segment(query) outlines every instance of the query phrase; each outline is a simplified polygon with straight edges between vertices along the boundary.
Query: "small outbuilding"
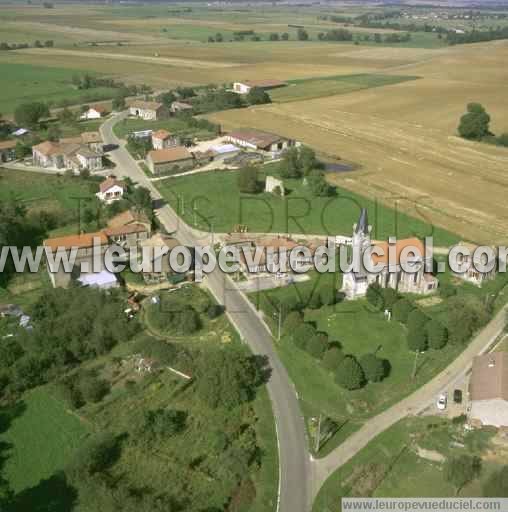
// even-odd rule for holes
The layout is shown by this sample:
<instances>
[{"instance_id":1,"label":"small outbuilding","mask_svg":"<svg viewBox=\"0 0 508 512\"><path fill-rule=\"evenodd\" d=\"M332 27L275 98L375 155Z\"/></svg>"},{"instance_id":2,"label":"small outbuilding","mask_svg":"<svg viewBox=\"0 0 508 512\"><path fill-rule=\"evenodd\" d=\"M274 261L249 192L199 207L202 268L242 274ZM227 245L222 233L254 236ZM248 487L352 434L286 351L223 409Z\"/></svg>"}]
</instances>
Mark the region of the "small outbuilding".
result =
<instances>
[{"instance_id":1,"label":"small outbuilding","mask_svg":"<svg viewBox=\"0 0 508 512\"><path fill-rule=\"evenodd\" d=\"M13 140L8 140L4 141L0 141L0 162L6 162L14 160L16 157L16 152L15 150L17 142Z\"/></svg>"},{"instance_id":2,"label":"small outbuilding","mask_svg":"<svg viewBox=\"0 0 508 512\"><path fill-rule=\"evenodd\" d=\"M81 114L80 119L87 120L92 120L99 119L106 116L108 114L108 110L105 106L101 105L96 105L88 107L90 108Z\"/></svg>"},{"instance_id":3,"label":"small outbuilding","mask_svg":"<svg viewBox=\"0 0 508 512\"><path fill-rule=\"evenodd\" d=\"M155 120L164 119L168 118L170 114L169 109L159 102L135 100L130 104L129 109L129 114L132 116L138 117L145 120Z\"/></svg>"}]
</instances>

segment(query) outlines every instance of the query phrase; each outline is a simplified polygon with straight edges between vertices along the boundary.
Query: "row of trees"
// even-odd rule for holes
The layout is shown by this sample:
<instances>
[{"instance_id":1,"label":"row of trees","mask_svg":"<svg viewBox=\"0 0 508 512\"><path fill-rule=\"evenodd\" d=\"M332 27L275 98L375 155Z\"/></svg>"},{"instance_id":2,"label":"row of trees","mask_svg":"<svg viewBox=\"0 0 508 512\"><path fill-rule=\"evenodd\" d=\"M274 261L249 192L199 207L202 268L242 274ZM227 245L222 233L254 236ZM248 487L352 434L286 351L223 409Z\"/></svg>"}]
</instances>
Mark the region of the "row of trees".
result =
<instances>
[{"instance_id":1,"label":"row of trees","mask_svg":"<svg viewBox=\"0 0 508 512\"><path fill-rule=\"evenodd\" d=\"M21 49L30 48L31 45L27 43L16 43L0 42L0 51L17 50ZM32 45L35 48L50 48L54 46L54 40L48 40L41 42L40 40L36 40Z\"/></svg>"}]
</instances>

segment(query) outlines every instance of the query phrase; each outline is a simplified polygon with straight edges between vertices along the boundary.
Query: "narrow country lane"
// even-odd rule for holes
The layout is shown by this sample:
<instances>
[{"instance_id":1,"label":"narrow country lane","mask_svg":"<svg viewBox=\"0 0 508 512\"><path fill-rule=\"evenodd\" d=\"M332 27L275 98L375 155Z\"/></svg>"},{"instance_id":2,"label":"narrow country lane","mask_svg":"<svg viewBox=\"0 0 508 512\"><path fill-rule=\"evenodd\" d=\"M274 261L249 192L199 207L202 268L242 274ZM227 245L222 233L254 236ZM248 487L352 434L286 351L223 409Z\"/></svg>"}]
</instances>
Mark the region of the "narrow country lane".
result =
<instances>
[{"instance_id":1,"label":"narrow country lane","mask_svg":"<svg viewBox=\"0 0 508 512\"><path fill-rule=\"evenodd\" d=\"M311 472L304 421L294 387L288 376L273 347L272 335L268 327L245 295L237 289L233 281L218 269L206 277L206 285L220 303L226 306L227 314L245 342L249 345L253 353L267 356L272 369L272 373L268 386L278 434L280 475L279 512L308 512L311 507ZM128 177L150 190L154 199L161 199L161 195L137 164L113 132L114 125L125 117L125 114L118 114L108 119L100 128L104 143L119 145L118 149L111 151L110 156L116 165L115 174L119 177ZM168 231L174 233L181 243L191 246L208 244L209 235L194 230L182 221L170 206L166 205L157 210L158 218Z\"/></svg>"}]
</instances>

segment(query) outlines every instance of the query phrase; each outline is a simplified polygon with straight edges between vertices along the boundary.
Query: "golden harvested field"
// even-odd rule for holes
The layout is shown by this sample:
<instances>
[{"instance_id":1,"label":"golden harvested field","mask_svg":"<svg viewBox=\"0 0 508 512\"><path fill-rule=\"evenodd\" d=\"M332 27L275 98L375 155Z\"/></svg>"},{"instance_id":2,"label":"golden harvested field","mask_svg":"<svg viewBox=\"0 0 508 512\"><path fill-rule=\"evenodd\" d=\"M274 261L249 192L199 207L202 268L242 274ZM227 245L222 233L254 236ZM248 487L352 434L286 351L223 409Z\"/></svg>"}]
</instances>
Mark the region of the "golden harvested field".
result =
<instances>
[{"instance_id":1,"label":"golden harvested field","mask_svg":"<svg viewBox=\"0 0 508 512\"><path fill-rule=\"evenodd\" d=\"M78 6L44 9L39 6L9 7L0 11L4 18L0 33L0 40L43 39L54 33L56 47L3 52L0 61L97 72L133 83L146 83L159 90L180 85L198 85L248 79L278 78L287 80L342 75L370 74L416 76L421 79L376 88L360 90L314 99L215 114L209 117L227 127L252 126L291 135L325 153L359 163L361 171L333 177L341 185L390 202L397 198L400 208L428 217L436 223L475 241L508 241L505 225L508 218L508 203L505 199L508 170L508 150L464 141L456 137L457 122L469 101L482 102L492 116L492 130L496 133L508 132L508 97L504 84L508 83L508 41L433 49L358 45L312 41L303 43L294 40L282 42L205 43L207 30L212 32L254 29L258 33L290 31L286 23L304 24L312 33L341 25L317 20L316 13L298 10L290 15L268 8L252 12L215 12L197 8L187 15L174 15L166 5L137 7ZM180 39L171 38L174 29ZM328 82L322 87L330 92Z\"/></svg>"},{"instance_id":2,"label":"golden harvested field","mask_svg":"<svg viewBox=\"0 0 508 512\"><path fill-rule=\"evenodd\" d=\"M493 118L492 128L497 133L508 132L508 98L502 84L508 82L508 70L499 65L508 58L508 43L504 42L452 48L436 52L433 59L424 51L419 62L387 68L382 73L394 72L423 76L420 80L308 101L279 104L215 114L209 117L226 127L251 126L282 133L297 138L327 154L358 162L363 167L360 172L335 176L335 183L390 203L398 202L399 208L429 219L436 224L461 234L465 238L480 242L508 242L506 226L508 219L508 150L483 144L464 141L454 135L458 121L468 102L475 101L483 103ZM383 48L389 60L390 51Z\"/></svg>"}]
</instances>

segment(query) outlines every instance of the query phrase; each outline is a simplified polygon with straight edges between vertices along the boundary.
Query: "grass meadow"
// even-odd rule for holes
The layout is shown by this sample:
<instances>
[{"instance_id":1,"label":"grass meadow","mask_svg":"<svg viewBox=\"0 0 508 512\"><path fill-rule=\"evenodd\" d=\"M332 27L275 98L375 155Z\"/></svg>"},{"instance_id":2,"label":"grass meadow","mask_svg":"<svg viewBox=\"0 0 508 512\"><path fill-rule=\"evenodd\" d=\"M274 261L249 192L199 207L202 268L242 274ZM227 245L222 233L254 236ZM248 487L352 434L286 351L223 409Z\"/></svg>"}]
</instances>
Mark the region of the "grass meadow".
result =
<instances>
[{"instance_id":1,"label":"grass meadow","mask_svg":"<svg viewBox=\"0 0 508 512\"><path fill-rule=\"evenodd\" d=\"M72 76L76 74L81 75L86 71L78 69L67 69L56 67L49 67L25 64L0 62L0 73L2 77L2 95L0 99L0 111L4 114L13 112L17 106L23 103L34 101L40 101L52 104L58 104L63 101L71 103L83 103L112 98L117 90L106 87L99 87L85 91L76 89L71 82Z\"/></svg>"},{"instance_id":2,"label":"grass meadow","mask_svg":"<svg viewBox=\"0 0 508 512\"><path fill-rule=\"evenodd\" d=\"M453 234L431 226L420 220L388 208L374 200L368 199L339 187L335 196L327 198L313 197L300 180L285 180L285 185L289 193L284 199L265 193L250 195L240 193L237 186L238 172L226 171L213 171L184 177L167 179L156 183L165 198L188 223L200 229L209 231L212 227L217 232L231 232L237 224L246 225L251 232L268 232L345 235L349 235L362 207L368 208L369 220L373 227L373 239L386 239L390 236L406 237L415 236L422 238L434 234L434 245L448 245L458 240ZM278 165L266 166L261 170L259 180L264 175L278 175Z\"/></svg>"}]
</instances>

